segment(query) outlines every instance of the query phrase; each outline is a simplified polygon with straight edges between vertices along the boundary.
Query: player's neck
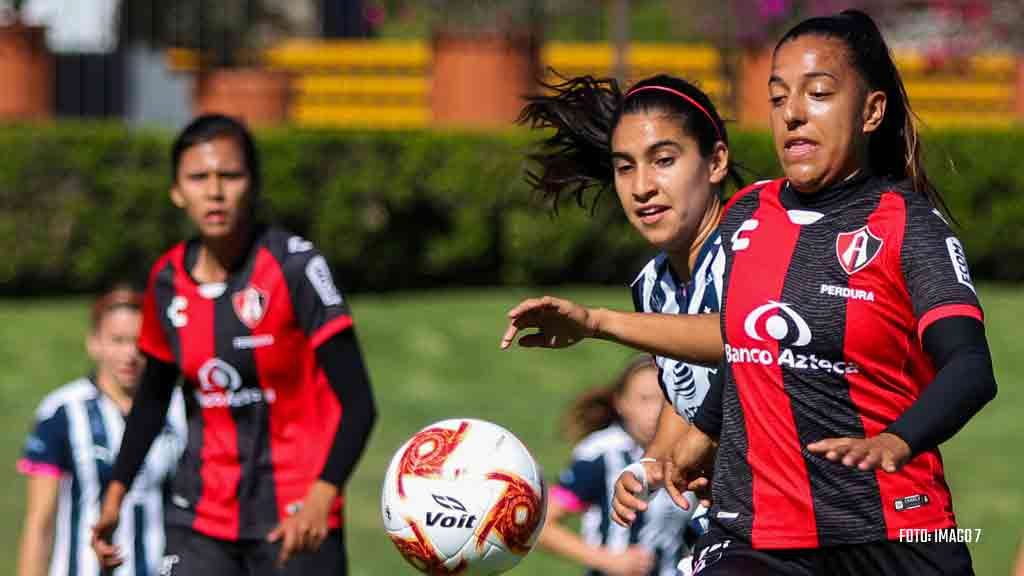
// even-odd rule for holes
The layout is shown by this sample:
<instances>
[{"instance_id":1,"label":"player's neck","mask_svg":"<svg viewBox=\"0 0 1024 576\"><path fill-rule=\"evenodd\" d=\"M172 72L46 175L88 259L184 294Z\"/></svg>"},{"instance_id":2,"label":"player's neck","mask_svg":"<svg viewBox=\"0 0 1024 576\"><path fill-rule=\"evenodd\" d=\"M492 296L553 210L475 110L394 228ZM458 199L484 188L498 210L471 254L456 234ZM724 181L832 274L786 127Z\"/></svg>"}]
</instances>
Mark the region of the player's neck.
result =
<instances>
[{"instance_id":1,"label":"player's neck","mask_svg":"<svg viewBox=\"0 0 1024 576\"><path fill-rule=\"evenodd\" d=\"M130 392L118 384L114 378L101 372L96 375L96 384L100 391L114 402L114 403L123 414L128 414L132 405L132 396Z\"/></svg>"},{"instance_id":2,"label":"player's neck","mask_svg":"<svg viewBox=\"0 0 1024 576\"><path fill-rule=\"evenodd\" d=\"M246 254L252 232L252 227L244 226L238 234L220 238L203 238L194 267L191 272L194 278L201 283L220 282L225 282L228 278L230 271L237 267L238 263Z\"/></svg>"},{"instance_id":3,"label":"player's neck","mask_svg":"<svg viewBox=\"0 0 1024 576\"><path fill-rule=\"evenodd\" d=\"M690 278L698 257L705 242L716 230L719 224L721 216L721 201L716 193L712 198L704 215L701 220L696 233L692 241L679 250L670 250L666 252L673 270L680 281L687 282Z\"/></svg>"}]
</instances>

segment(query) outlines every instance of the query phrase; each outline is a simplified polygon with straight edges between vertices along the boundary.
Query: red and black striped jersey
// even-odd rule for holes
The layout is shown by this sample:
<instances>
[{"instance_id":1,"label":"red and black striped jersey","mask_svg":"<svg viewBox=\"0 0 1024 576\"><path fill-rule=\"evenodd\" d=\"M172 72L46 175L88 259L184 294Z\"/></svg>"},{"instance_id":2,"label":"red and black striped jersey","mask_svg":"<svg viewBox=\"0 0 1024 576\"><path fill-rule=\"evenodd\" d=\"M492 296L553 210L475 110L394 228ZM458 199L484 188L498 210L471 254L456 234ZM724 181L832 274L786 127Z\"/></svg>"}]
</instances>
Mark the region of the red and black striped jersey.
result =
<instances>
[{"instance_id":1,"label":"red and black striped jersey","mask_svg":"<svg viewBox=\"0 0 1024 576\"><path fill-rule=\"evenodd\" d=\"M922 333L933 321L954 315L983 319L961 244L942 217L923 196L884 178L860 177L806 198L780 180L757 184L737 194L727 206L720 228L727 258L722 319L727 371L723 395L723 421L713 488L716 503L711 515L725 528L762 549L803 548L897 539L901 528L939 529L956 525L938 449L923 451L897 473L852 469L808 452L807 444L832 437L869 437L881 433L909 407L936 375L934 366L922 346Z\"/></svg>"},{"instance_id":2,"label":"red and black striped jersey","mask_svg":"<svg viewBox=\"0 0 1024 576\"><path fill-rule=\"evenodd\" d=\"M231 273L226 283L198 284L190 274L198 253L198 241L181 243L162 256L152 269L145 297L140 349L153 357L177 365L183 377L189 426L187 446L174 481L168 524L188 527L215 538L228 540L262 538L299 505L322 470L343 411L315 358L315 347L352 325L351 317L323 256L307 241L275 227L259 228L242 266ZM341 520L341 498L333 507L330 524L337 528Z\"/></svg>"}]
</instances>

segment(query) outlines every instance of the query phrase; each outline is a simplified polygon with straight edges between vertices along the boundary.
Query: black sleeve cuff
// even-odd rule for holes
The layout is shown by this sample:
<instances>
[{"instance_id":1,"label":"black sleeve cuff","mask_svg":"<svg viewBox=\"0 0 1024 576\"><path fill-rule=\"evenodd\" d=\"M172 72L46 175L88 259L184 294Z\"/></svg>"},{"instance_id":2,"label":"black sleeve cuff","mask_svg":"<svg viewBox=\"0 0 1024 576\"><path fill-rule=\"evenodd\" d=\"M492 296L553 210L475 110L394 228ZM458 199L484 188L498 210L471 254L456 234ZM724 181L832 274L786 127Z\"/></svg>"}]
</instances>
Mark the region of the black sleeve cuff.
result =
<instances>
[{"instance_id":1,"label":"black sleeve cuff","mask_svg":"<svg viewBox=\"0 0 1024 576\"><path fill-rule=\"evenodd\" d=\"M949 317L937 321L925 330L923 344L936 369L936 376L914 403L884 431L899 436L910 446L913 455L935 448L953 436L988 402L996 396L996 385L983 324L974 318L964 317Z\"/></svg>"}]
</instances>

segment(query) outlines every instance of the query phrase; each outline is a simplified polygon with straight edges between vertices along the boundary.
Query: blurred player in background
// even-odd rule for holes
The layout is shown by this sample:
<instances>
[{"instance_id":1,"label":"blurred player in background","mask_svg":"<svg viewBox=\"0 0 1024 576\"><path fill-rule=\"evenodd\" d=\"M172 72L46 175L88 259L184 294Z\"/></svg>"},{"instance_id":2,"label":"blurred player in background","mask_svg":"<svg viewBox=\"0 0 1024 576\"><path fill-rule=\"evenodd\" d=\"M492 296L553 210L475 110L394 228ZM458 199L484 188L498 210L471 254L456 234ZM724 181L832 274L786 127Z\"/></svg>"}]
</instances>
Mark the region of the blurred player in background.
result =
<instances>
[{"instance_id":1,"label":"blurred player in background","mask_svg":"<svg viewBox=\"0 0 1024 576\"><path fill-rule=\"evenodd\" d=\"M99 576L101 569L89 546L92 525L99 516L101 495L108 487L125 426L125 418L131 408L145 361L136 346L141 323L142 295L123 285L104 293L92 306L91 329L85 343L95 371L48 394L37 410L35 427L28 439L17 469L27 476L26 514L22 531L18 576L64 575L75 576ZM162 416L157 438L149 452L138 480L121 502L121 513L125 519L113 540L124 552L124 567L117 573L121 576L155 575L159 572L165 544L163 507L166 488L185 443L186 429L184 407L179 393Z\"/></svg>"},{"instance_id":2,"label":"blurred player in background","mask_svg":"<svg viewBox=\"0 0 1024 576\"><path fill-rule=\"evenodd\" d=\"M643 576L673 576L677 574L676 565L689 550L695 537L684 543L684 535L692 513L678 508L665 491L658 492L650 502L648 510L639 514L631 527L624 527L609 521L615 480L623 468L638 461L653 437L664 402L659 384L657 367L652 356L642 355L630 362L610 386L587 392L577 399L564 418L563 429L576 443L570 466L561 473L558 484L550 488L546 523L538 541L544 548L586 566L588 575ZM568 514L582 514L581 537L558 522Z\"/></svg>"},{"instance_id":3,"label":"blurred player in background","mask_svg":"<svg viewBox=\"0 0 1024 576\"><path fill-rule=\"evenodd\" d=\"M942 197L927 177L909 98L885 40L872 18L850 9L834 16L808 19L787 32L774 49L770 87L772 139L786 178L754 184L732 196L721 220L727 268L720 325L692 317L622 319L599 311L531 306L514 311L511 329L540 328L527 344L555 345L598 336L686 358L727 358L725 382L711 387L666 471L665 485L677 496L676 472L688 479L702 470L717 443L710 528L696 546L693 571L703 576L776 575L973 575L971 557L966 544L935 535L930 541L902 539L906 531L947 532L957 526L938 446L956 434L997 392L980 306L963 248L947 222ZM642 502L625 498L627 508L640 509Z\"/></svg>"},{"instance_id":4,"label":"blurred player in background","mask_svg":"<svg viewBox=\"0 0 1024 576\"><path fill-rule=\"evenodd\" d=\"M579 77L548 87L548 94L531 97L519 120L534 127L552 127L556 130L530 158L539 166L539 171L528 173L528 182L535 190L558 201L561 195L574 195L581 204L587 191L614 188L629 222L659 253L645 266L631 287L636 312L675 314L703 314L719 312L725 261L718 229L726 180L731 178L738 187L743 184L730 163L727 129L709 97L694 85L672 76L660 75L639 82L623 95L614 81ZM659 417L656 436L647 448L643 464L646 481L657 488L677 440L684 434L712 382L722 378L718 365L706 366L680 361L663 354L656 357L660 385L667 402ZM583 310L572 302L554 299L545 304L530 301L526 304ZM632 471L620 479L632 490L640 485ZM528 335L520 343L530 343Z\"/></svg>"},{"instance_id":5,"label":"blurred player in background","mask_svg":"<svg viewBox=\"0 0 1024 576\"><path fill-rule=\"evenodd\" d=\"M163 575L343 575L348 570L342 530L342 489L362 453L377 415L370 386L347 306L321 253L307 240L256 220L261 178L258 157L251 135L240 122L222 115L197 117L180 133L173 146L171 200L187 214L199 235L172 248L153 267L145 298L139 347L148 360L139 396L128 420L126 436L95 530L94 547L103 564L114 567L125 559L125 549L112 543L111 534L118 525L120 505L153 438L179 376L184 378L190 437L173 488L168 515L168 543Z\"/></svg>"}]
</instances>

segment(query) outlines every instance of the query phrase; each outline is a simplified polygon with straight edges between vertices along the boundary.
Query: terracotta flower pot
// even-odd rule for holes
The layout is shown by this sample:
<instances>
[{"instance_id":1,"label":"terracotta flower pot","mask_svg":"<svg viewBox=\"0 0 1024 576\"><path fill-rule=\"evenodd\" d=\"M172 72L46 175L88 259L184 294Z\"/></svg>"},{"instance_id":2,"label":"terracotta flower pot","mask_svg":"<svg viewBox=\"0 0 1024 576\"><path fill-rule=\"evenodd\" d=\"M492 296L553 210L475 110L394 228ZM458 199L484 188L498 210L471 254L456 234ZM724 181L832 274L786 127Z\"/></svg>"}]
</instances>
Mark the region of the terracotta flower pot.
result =
<instances>
[{"instance_id":1,"label":"terracotta flower pot","mask_svg":"<svg viewBox=\"0 0 1024 576\"><path fill-rule=\"evenodd\" d=\"M1018 123L1024 123L1024 57L1018 57L1017 62L1016 90L1015 97L1015 107Z\"/></svg>"},{"instance_id":2,"label":"terracotta flower pot","mask_svg":"<svg viewBox=\"0 0 1024 576\"><path fill-rule=\"evenodd\" d=\"M53 113L54 60L45 43L45 28L36 26L26 26L19 23L0 27L0 76L3 80L4 85L0 92L0 119L15 120L50 118Z\"/></svg>"},{"instance_id":3,"label":"terracotta flower pot","mask_svg":"<svg viewBox=\"0 0 1024 576\"><path fill-rule=\"evenodd\" d=\"M534 37L528 34L510 35L489 34L478 36L464 36L436 34L433 41L433 74L431 101L434 122L439 125L492 127L510 124L517 116L522 104L522 97L535 90L539 67L539 50Z\"/></svg>"},{"instance_id":4,"label":"terracotta flower pot","mask_svg":"<svg viewBox=\"0 0 1024 576\"><path fill-rule=\"evenodd\" d=\"M283 122L287 117L291 86L289 73L259 68L225 68L200 71L195 83L194 110L196 114L207 113L222 113L241 118L251 125L269 125Z\"/></svg>"},{"instance_id":5,"label":"terracotta flower pot","mask_svg":"<svg viewBox=\"0 0 1024 576\"><path fill-rule=\"evenodd\" d=\"M769 124L770 104L768 90L768 83L771 73L773 47L766 46L753 49L744 50L741 57L739 80L739 102L738 118L740 123L745 126L765 127Z\"/></svg>"}]
</instances>

